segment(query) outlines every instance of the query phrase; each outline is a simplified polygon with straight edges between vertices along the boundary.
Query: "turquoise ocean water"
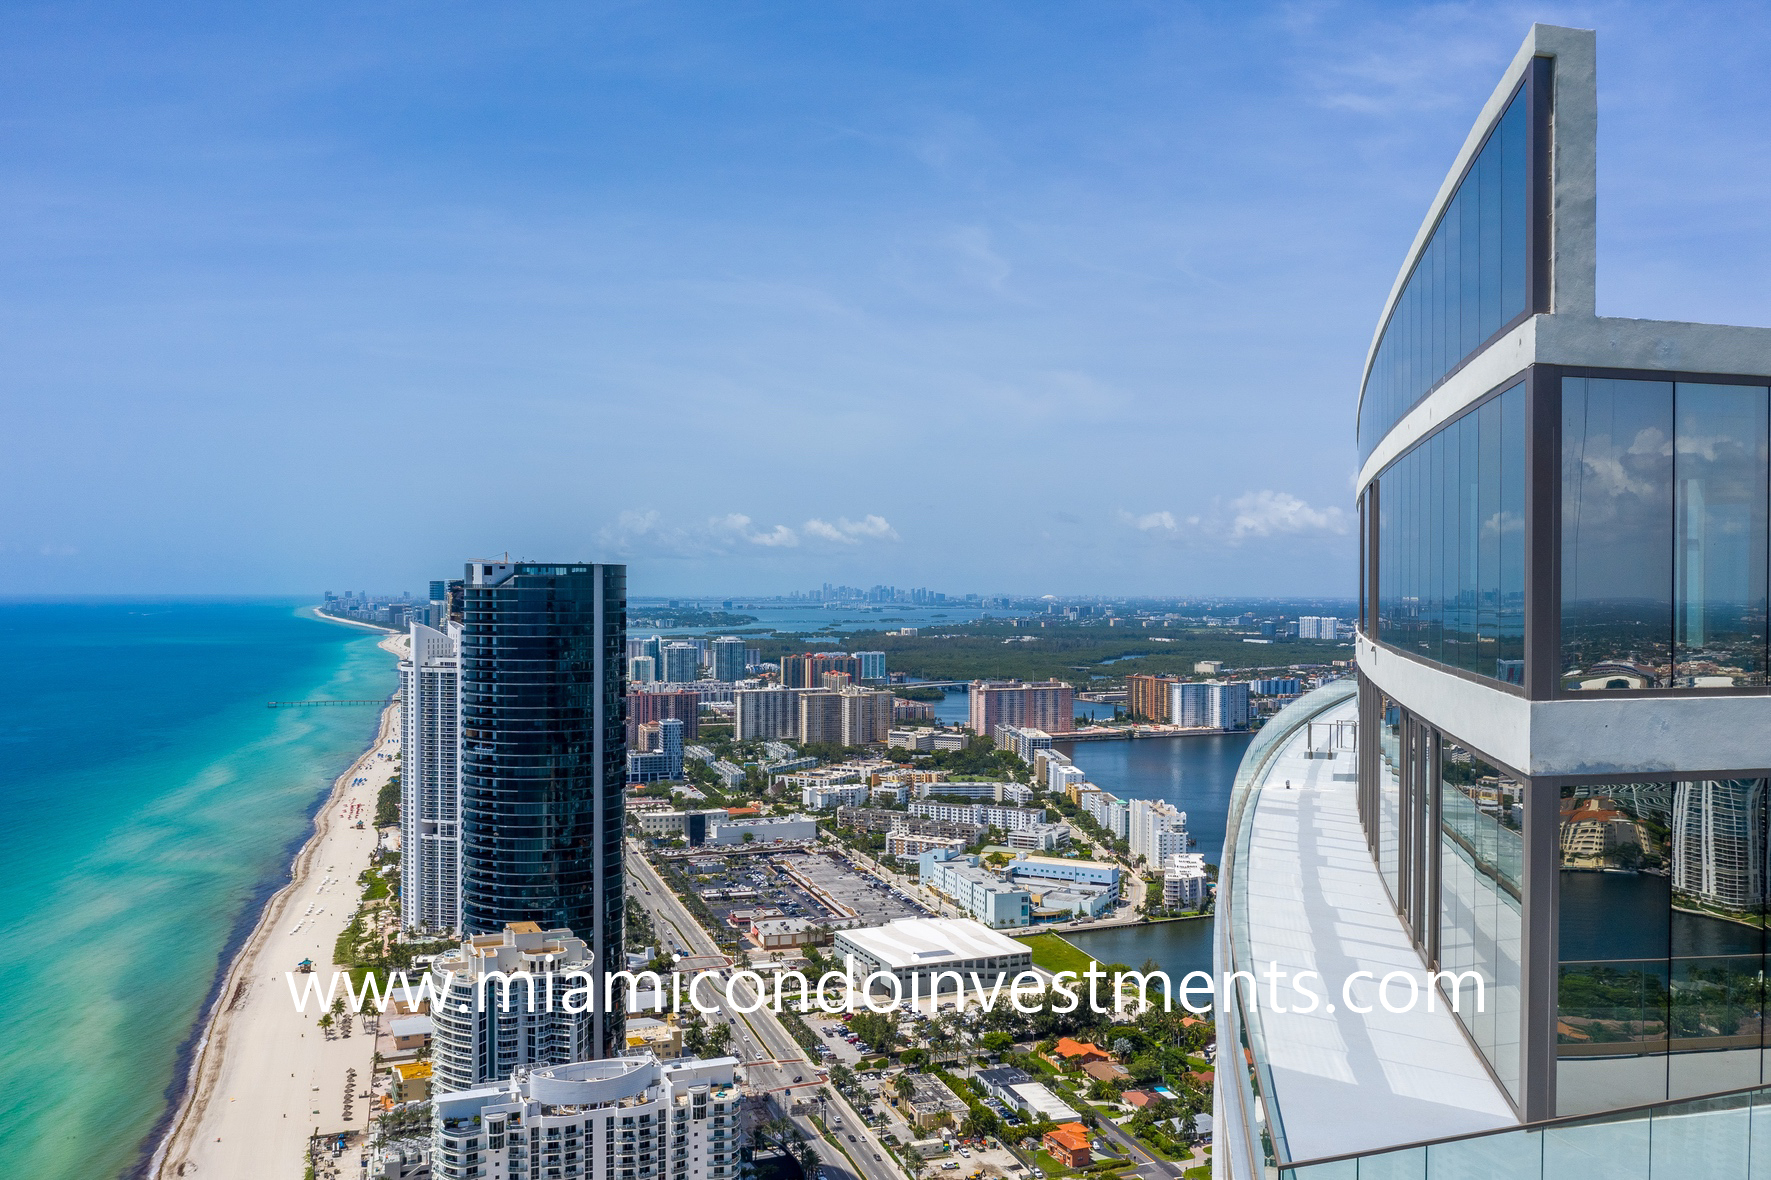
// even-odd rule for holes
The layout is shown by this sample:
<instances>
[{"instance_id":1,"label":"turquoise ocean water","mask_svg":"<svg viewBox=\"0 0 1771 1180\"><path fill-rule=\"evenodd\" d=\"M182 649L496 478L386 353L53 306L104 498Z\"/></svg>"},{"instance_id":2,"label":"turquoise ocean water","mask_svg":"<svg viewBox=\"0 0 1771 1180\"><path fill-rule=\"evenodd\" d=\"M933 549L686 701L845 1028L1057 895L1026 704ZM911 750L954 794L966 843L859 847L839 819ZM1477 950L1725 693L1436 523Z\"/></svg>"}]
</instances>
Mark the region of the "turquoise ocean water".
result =
<instances>
[{"instance_id":1,"label":"turquoise ocean water","mask_svg":"<svg viewBox=\"0 0 1771 1180\"><path fill-rule=\"evenodd\" d=\"M387 697L397 687L394 660L375 645L382 633L320 621L294 602L0 603L0 880L0 1156L7 1174L54 1180L128 1175L139 1169L186 1069L194 1025L206 1009L219 974L268 895L281 884L331 782L373 738L379 711L372 708L266 709L267 700Z\"/></svg>"}]
</instances>

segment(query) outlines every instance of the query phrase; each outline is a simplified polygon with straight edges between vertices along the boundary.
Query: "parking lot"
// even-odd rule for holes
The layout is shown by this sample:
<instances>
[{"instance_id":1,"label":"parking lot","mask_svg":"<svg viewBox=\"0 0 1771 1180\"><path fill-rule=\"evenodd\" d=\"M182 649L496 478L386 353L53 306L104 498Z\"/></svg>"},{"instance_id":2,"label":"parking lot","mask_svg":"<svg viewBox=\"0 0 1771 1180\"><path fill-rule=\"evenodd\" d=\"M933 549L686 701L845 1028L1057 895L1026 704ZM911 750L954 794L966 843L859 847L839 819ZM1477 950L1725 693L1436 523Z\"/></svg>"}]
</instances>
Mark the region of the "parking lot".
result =
<instances>
[{"instance_id":1,"label":"parking lot","mask_svg":"<svg viewBox=\"0 0 1771 1180\"><path fill-rule=\"evenodd\" d=\"M826 854L788 852L771 855L696 856L682 865L693 878L695 888L719 921L728 923L734 911L743 914L759 909L774 909L789 917L804 918L836 928L879 925L894 918L920 916L923 911L889 887Z\"/></svg>"},{"instance_id":2,"label":"parking lot","mask_svg":"<svg viewBox=\"0 0 1771 1180\"><path fill-rule=\"evenodd\" d=\"M792 860L797 870L821 892L856 913L854 918L839 919L843 924L864 927L876 926L897 918L925 916L925 911L917 904L871 875L859 872L847 863L827 854L797 856Z\"/></svg>"}]
</instances>

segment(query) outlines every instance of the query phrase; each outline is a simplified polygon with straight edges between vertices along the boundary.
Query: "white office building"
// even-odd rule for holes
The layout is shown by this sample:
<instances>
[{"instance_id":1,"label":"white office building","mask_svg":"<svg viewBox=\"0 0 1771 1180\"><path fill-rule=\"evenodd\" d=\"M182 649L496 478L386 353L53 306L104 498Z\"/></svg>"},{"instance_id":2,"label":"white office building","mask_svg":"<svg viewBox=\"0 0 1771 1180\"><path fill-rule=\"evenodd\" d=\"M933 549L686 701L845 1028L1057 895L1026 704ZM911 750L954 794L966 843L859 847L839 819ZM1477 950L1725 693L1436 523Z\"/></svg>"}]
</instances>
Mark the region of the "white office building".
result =
<instances>
[{"instance_id":1,"label":"white office building","mask_svg":"<svg viewBox=\"0 0 1771 1180\"><path fill-rule=\"evenodd\" d=\"M432 1005L432 1088L435 1093L469 1090L508 1077L517 1069L584 1060L596 1055L601 986L588 1012L567 1013L563 1000L567 989L584 981L565 982L568 973L595 970L585 942L566 929L543 930L534 922L511 923L502 932L474 936L432 963L430 980L438 1001ZM550 984L555 1001L550 1007L542 1003ZM530 989L534 989L536 1011L530 1011ZM526 971L530 979L512 977Z\"/></svg>"},{"instance_id":2,"label":"white office building","mask_svg":"<svg viewBox=\"0 0 1771 1180\"><path fill-rule=\"evenodd\" d=\"M402 922L407 927L450 934L460 929L459 836L459 663L455 636L420 623L410 624L411 654L400 663L402 748L400 829Z\"/></svg>"},{"instance_id":3,"label":"white office building","mask_svg":"<svg viewBox=\"0 0 1771 1180\"><path fill-rule=\"evenodd\" d=\"M514 1074L507 1081L437 1097L432 1135L432 1174L439 1180L689 1180L730 1180L746 1172L739 1158L744 1145L736 1058L690 1059L662 1062L650 1053L622 1058L555 1065Z\"/></svg>"},{"instance_id":4,"label":"white office building","mask_svg":"<svg viewBox=\"0 0 1771 1180\"><path fill-rule=\"evenodd\" d=\"M959 854L957 849L937 848L924 852L918 859L920 881L985 925L994 928L1027 926L1031 921L1031 896L1026 889L1015 886L980 866L978 856Z\"/></svg>"},{"instance_id":5,"label":"white office building","mask_svg":"<svg viewBox=\"0 0 1771 1180\"><path fill-rule=\"evenodd\" d=\"M726 846L747 843L769 843L787 841L812 841L817 839L817 820L810 816L799 814L787 816L733 820L728 818L710 823L705 843L716 846Z\"/></svg>"},{"instance_id":6,"label":"white office building","mask_svg":"<svg viewBox=\"0 0 1771 1180\"><path fill-rule=\"evenodd\" d=\"M1039 852L1056 850L1069 845L1072 833L1068 825L1060 823L1043 823L1005 833L1005 842L1008 847L1018 850Z\"/></svg>"},{"instance_id":7,"label":"white office building","mask_svg":"<svg viewBox=\"0 0 1771 1180\"><path fill-rule=\"evenodd\" d=\"M952 995L956 978L962 980L969 1000L975 993L972 972L987 990L1032 967L1029 947L968 919L905 918L872 928L836 932L833 957L840 963L853 959L852 984L858 988L871 973L882 972L896 976L904 997L910 997L913 979L919 996L935 994ZM890 991L889 985L878 980L872 991Z\"/></svg>"}]
</instances>

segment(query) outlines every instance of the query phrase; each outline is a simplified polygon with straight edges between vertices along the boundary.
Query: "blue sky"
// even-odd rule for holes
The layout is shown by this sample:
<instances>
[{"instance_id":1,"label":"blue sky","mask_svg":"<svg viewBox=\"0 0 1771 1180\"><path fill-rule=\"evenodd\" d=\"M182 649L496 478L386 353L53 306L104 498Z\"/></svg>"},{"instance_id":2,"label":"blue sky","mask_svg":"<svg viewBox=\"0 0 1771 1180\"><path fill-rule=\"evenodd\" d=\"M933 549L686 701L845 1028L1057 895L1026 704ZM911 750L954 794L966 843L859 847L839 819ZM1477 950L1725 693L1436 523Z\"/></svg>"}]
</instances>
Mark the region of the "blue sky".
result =
<instances>
[{"instance_id":1,"label":"blue sky","mask_svg":"<svg viewBox=\"0 0 1771 1180\"><path fill-rule=\"evenodd\" d=\"M1375 318L1408 242L1470 123L1533 19L1599 29L1601 313L1770 324L1771 81L1762 65L1771 16L1762 6L1024 3L340 5L9 5L0 27L0 593L261 593L362 586L412 590L479 554L627 560L635 593L766 593L831 581L1033 593L1351 593L1353 397Z\"/></svg>"}]
</instances>

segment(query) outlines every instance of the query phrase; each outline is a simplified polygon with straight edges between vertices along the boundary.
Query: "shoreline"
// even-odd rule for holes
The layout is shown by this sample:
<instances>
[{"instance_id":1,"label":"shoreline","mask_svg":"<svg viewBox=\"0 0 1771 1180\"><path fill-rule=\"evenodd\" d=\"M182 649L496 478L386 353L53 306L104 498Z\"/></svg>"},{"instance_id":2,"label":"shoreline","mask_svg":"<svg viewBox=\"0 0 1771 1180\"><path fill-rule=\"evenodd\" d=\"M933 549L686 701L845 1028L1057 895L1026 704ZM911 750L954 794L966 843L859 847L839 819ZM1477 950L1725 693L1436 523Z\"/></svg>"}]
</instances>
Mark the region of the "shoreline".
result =
<instances>
[{"instance_id":1,"label":"shoreline","mask_svg":"<svg viewBox=\"0 0 1771 1180\"><path fill-rule=\"evenodd\" d=\"M124 1175L157 1180L202 1172L190 1157L199 1146L197 1133L209 1117L225 1071L238 1063L228 1051L236 1033L245 1033L250 1014L245 1012L260 959L296 896L313 883L313 869L319 853L336 831L333 812L350 799L355 778L372 775L379 753L398 732L398 697L383 707L373 739L333 782L311 817L309 831L291 861L288 879L267 897L209 998L182 1078L175 1078L176 1102L169 1089L169 1115L148 1158ZM371 628L385 635L378 646L398 658L403 655L399 633L350 620L336 619L314 610L315 618ZM380 782L371 782L368 788L371 806ZM367 825L364 832L373 842L379 838L376 829ZM354 889L356 873L342 877ZM265 1161L270 1172L280 1170L274 1162ZM364 1043L373 1051L373 1038L364 1037Z\"/></svg>"}]
</instances>

